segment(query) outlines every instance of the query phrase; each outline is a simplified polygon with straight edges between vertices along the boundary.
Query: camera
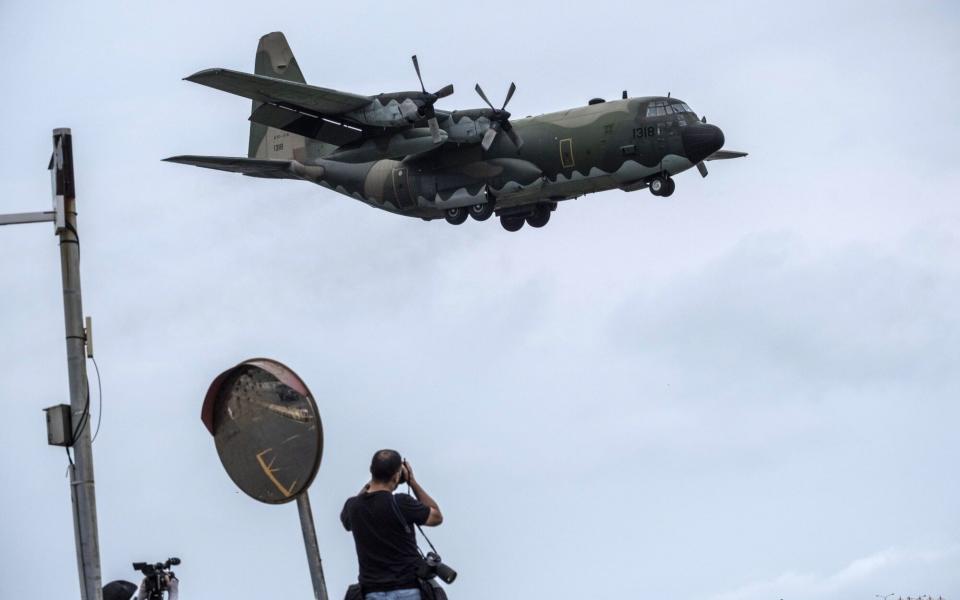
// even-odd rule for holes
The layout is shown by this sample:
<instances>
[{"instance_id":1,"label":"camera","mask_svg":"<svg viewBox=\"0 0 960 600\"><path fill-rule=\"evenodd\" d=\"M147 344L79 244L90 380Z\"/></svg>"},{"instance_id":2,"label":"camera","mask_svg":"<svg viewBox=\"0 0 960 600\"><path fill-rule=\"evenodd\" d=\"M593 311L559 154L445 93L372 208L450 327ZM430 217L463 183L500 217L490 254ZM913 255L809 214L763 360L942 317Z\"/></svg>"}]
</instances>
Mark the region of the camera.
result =
<instances>
[{"instance_id":1,"label":"camera","mask_svg":"<svg viewBox=\"0 0 960 600\"><path fill-rule=\"evenodd\" d=\"M444 583L452 584L457 576L457 572L447 565L443 563L441 557L435 552L428 552L418 567L417 572L418 577L425 580L435 577L439 577Z\"/></svg>"},{"instance_id":2,"label":"camera","mask_svg":"<svg viewBox=\"0 0 960 600\"><path fill-rule=\"evenodd\" d=\"M171 566L179 565L181 562L179 558L173 557L161 563L151 563L141 562L133 563L133 569L141 572L145 577L147 597L150 600L162 600L163 594L168 588L168 578L176 576L170 569Z\"/></svg>"}]
</instances>

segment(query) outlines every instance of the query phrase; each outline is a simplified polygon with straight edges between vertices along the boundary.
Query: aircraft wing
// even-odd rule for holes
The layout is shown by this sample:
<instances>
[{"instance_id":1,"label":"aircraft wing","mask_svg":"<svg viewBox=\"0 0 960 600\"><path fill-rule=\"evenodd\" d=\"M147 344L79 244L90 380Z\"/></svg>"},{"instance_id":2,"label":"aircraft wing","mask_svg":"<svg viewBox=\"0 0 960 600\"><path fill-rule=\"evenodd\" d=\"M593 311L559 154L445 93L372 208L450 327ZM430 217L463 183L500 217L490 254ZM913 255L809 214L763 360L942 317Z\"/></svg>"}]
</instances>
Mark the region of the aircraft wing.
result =
<instances>
[{"instance_id":1,"label":"aircraft wing","mask_svg":"<svg viewBox=\"0 0 960 600\"><path fill-rule=\"evenodd\" d=\"M321 115L337 115L364 107L372 101L369 97L261 75L250 74L221 68L213 68L200 71L185 78L185 80L261 102L296 107Z\"/></svg>"},{"instance_id":2,"label":"aircraft wing","mask_svg":"<svg viewBox=\"0 0 960 600\"><path fill-rule=\"evenodd\" d=\"M201 167L230 172L235 172L254 177L282 179L302 179L291 170L293 161L285 160L255 159L236 157L201 156L191 155L183 155L163 159L164 161Z\"/></svg>"},{"instance_id":3,"label":"aircraft wing","mask_svg":"<svg viewBox=\"0 0 960 600\"><path fill-rule=\"evenodd\" d=\"M704 159L705 161L720 160L732 159L737 158L744 157L748 155L748 153L744 152L725 150L719 150Z\"/></svg>"}]
</instances>

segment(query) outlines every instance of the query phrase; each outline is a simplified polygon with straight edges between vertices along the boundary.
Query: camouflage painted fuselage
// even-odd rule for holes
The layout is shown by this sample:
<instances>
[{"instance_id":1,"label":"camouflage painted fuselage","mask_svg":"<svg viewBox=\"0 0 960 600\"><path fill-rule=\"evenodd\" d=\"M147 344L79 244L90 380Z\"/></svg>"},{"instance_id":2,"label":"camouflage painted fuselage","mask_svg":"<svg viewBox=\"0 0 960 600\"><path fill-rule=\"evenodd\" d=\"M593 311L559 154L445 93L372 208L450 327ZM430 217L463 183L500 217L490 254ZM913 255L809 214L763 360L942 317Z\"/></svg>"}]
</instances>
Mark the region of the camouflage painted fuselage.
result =
<instances>
[{"instance_id":1,"label":"camouflage painted fuselage","mask_svg":"<svg viewBox=\"0 0 960 600\"><path fill-rule=\"evenodd\" d=\"M365 95L308 85L283 34L275 31L260 38L253 75L221 68L201 70L185 79L252 100L248 157L183 155L165 160L259 177L307 180L392 213L427 219L442 218L453 224L462 224L468 215L481 222L496 214L505 228L514 232L525 223L542 228L559 201L614 188L631 191L648 187L655 195L668 196L674 192L673 176L694 166L706 177L705 160L739 157L746 154L720 150L725 139L719 128L700 121L684 102L666 97L625 98L608 102L595 98L586 106L512 121L506 108L516 88L512 83L501 108L494 107L478 84L475 90L489 107L448 112L433 108L436 101L453 93L451 84L430 95L426 90ZM419 79L419 63L413 58Z\"/></svg>"},{"instance_id":2,"label":"camouflage painted fuselage","mask_svg":"<svg viewBox=\"0 0 960 600\"><path fill-rule=\"evenodd\" d=\"M647 117L648 105L653 101L680 105L680 101L652 96L605 102L514 121L513 125L525 144L518 150L507 136L499 136L487 152L478 144L449 142L424 156L351 164L323 158L305 159L308 167L301 177L390 212L429 219L443 217L446 209L495 202L497 211L547 201L554 202L614 188L630 190L646 187L648 178L661 174L675 175L695 165L723 145L723 134L714 126L701 123L692 112ZM460 139L472 127L480 138L488 123L454 111L440 121L441 127Z\"/></svg>"}]
</instances>

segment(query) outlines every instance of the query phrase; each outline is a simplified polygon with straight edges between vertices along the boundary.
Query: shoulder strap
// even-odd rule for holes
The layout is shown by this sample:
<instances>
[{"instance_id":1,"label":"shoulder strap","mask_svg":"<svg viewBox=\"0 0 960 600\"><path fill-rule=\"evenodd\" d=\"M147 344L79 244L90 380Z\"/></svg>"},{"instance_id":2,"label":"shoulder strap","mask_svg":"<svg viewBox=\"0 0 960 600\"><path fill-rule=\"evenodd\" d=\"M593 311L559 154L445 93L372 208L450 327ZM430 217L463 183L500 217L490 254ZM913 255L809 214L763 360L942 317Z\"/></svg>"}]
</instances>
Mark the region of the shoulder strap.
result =
<instances>
[{"instance_id":1,"label":"shoulder strap","mask_svg":"<svg viewBox=\"0 0 960 600\"><path fill-rule=\"evenodd\" d=\"M390 493L391 501L392 506L395 514L400 521L406 533L411 533L412 531L410 527L399 508L399 506L396 500L396 496L392 493Z\"/></svg>"}]
</instances>

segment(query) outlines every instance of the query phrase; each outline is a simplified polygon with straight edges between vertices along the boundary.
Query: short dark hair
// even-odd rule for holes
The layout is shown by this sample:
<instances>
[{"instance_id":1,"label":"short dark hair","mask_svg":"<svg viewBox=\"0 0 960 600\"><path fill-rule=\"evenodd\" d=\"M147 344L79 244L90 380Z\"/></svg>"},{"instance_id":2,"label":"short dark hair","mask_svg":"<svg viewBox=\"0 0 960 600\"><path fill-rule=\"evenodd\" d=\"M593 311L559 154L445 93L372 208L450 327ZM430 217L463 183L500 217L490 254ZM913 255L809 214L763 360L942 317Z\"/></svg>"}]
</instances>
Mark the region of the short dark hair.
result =
<instances>
[{"instance_id":1,"label":"short dark hair","mask_svg":"<svg viewBox=\"0 0 960 600\"><path fill-rule=\"evenodd\" d=\"M388 483L400 469L402 464L402 460L401 456L397 451L389 449L384 449L376 452L371 460L370 470L373 480L382 483Z\"/></svg>"}]
</instances>

